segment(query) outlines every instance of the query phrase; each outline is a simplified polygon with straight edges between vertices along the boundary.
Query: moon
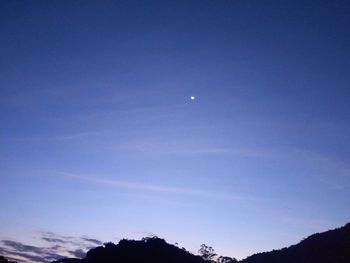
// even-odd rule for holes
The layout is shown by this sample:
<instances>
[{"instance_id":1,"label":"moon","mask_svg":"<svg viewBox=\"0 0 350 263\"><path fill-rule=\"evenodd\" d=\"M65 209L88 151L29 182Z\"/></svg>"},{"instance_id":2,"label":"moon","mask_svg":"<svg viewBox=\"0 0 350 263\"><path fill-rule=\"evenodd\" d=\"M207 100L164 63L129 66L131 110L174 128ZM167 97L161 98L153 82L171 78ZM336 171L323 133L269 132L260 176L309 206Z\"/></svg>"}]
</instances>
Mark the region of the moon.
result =
<instances>
[{"instance_id":1,"label":"moon","mask_svg":"<svg viewBox=\"0 0 350 263\"><path fill-rule=\"evenodd\" d=\"M191 101L192 100L195 100L195 96L190 96Z\"/></svg>"}]
</instances>

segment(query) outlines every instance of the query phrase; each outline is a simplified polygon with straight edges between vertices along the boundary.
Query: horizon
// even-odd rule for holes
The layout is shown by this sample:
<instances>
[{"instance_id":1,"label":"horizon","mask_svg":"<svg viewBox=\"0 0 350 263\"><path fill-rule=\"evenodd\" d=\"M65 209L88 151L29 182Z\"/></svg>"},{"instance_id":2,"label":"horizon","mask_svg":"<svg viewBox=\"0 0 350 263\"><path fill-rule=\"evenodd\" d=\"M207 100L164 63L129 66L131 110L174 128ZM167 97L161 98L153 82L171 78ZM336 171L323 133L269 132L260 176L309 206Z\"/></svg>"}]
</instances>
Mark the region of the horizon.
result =
<instances>
[{"instance_id":1,"label":"horizon","mask_svg":"<svg viewBox=\"0 0 350 263\"><path fill-rule=\"evenodd\" d=\"M237 0L143 1L15 1L5 0L0 3L1 56L0 65L0 117L1 121L0 174L0 252L28 255L27 262L47 262L39 257L40 249L28 254L20 248L45 248L45 254L80 255L97 242L116 242L123 238L135 239L155 235L195 253L203 243L213 247L218 254L241 259L258 252L268 251L295 244L311 234L342 226L349 222L350 178L350 34L350 4L340 0L310 1Z\"/></svg>"},{"instance_id":2,"label":"horizon","mask_svg":"<svg viewBox=\"0 0 350 263\"><path fill-rule=\"evenodd\" d=\"M190 254L202 256L200 250L196 252L191 251L182 246L177 242L170 243L166 240L151 233L140 239L133 239L123 238L115 242L109 241L105 242L86 236L75 237L59 235L57 233L41 231L41 240L46 241L47 245L57 244L54 246L42 246L40 247L28 245L22 243L9 240L2 240L2 242L9 250L0 247L0 253L4 252L8 254L7 260L18 260L18 262L44 262L42 261L49 262L53 260L58 260L64 258L84 258L87 254L88 251L93 250L98 247L106 247L106 245L111 243L116 245L121 241L142 241L155 238L166 242L166 244L174 246L180 249L183 249ZM312 237L319 234L327 234L350 226L350 222L343 226L318 232L304 238L298 242L285 247L280 250L275 249L268 251L256 252L240 260L245 260L253 256L257 256L266 253L274 253L277 251L282 251L287 248L287 250L296 245L300 245ZM215 249L202 243L206 248L211 248L216 258L220 258L221 256L228 257L216 253ZM66 245L66 247L58 246L57 243L62 245L62 243ZM33 251L38 255L32 255ZM68 246L70 249L74 248L74 250L68 250ZM237 259L231 256L232 259L237 260ZM29 251L29 255L25 253Z\"/></svg>"}]
</instances>

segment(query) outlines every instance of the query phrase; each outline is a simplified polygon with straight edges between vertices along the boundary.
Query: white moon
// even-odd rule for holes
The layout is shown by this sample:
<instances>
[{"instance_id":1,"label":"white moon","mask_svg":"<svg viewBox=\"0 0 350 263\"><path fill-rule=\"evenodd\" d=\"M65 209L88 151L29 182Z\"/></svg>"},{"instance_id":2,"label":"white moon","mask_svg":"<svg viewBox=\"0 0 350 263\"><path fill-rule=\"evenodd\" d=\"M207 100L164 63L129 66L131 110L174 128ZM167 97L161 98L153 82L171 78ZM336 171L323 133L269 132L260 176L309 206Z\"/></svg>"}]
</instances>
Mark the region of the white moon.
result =
<instances>
[{"instance_id":1,"label":"white moon","mask_svg":"<svg viewBox=\"0 0 350 263\"><path fill-rule=\"evenodd\" d=\"M190 96L190 99L193 100L196 98L194 96Z\"/></svg>"}]
</instances>

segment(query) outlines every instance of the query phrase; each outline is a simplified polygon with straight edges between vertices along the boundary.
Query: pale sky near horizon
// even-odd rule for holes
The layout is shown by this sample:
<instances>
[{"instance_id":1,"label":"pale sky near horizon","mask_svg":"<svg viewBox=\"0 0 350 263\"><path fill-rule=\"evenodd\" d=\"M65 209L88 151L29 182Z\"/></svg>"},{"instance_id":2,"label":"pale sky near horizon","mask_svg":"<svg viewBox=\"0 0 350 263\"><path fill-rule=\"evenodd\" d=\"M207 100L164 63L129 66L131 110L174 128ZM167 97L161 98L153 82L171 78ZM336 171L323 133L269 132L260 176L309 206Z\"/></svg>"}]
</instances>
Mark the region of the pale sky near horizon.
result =
<instances>
[{"instance_id":1,"label":"pale sky near horizon","mask_svg":"<svg viewBox=\"0 0 350 263\"><path fill-rule=\"evenodd\" d=\"M0 1L0 124L0 252L24 257L27 252L20 244L47 247L45 251L37 249L32 261L40 262L40 253L70 255L97 244L94 240L117 242L121 238L138 238L154 234L196 253L202 243L212 246L219 254L243 258L254 253L288 246L313 233L344 225L349 222L350 178L350 33L350 4L342 0L289 0L281 1L263 0L181 1Z\"/></svg>"}]
</instances>

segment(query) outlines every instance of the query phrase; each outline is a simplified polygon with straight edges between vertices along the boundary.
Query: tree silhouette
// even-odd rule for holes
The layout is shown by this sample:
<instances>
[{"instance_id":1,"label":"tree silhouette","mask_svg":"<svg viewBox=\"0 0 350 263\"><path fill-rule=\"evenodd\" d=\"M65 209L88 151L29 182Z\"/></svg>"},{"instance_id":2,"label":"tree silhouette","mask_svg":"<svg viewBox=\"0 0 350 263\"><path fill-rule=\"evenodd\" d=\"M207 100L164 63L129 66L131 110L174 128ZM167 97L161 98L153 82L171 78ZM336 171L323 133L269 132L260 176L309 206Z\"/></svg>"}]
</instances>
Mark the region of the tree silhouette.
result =
<instances>
[{"instance_id":1,"label":"tree silhouette","mask_svg":"<svg viewBox=\"0 0 350 263\"><path fill-rule=\"evenodd\" d=\"M208 246L204 244L202 244L199 250L198 251L198 252L203 259L207 261L213 261L216 255L217 255L214 250L211 246Z\"/></svg>"},{"instance_id":2,"label":"tree silhouette","mask_svg":"<svg viewBox=\"0 0 350 263\"><path fill-rule=\"evenodd\" d=\"M238 262L236 258L233 258L225 256L220 256L217 260L218 263L233 263Z\"/></svg>"},{"instance_id":3,"label":"tree silhouette","mask_svg":"<svg viewBox=\"0 0 350 263\"><path fill-rule=\"evenodd\" d=\"M73 258L61 259L53 263L151 263L239 263L338 263L350 263L350 222L343 227L325 232L312 235L302 241L298 244L278 250L256 254L240 261L230 257L224 256L217 256L213 248L204 244L202 244L198 252L201 256L192 254L184 248L180 248L174 245L166 243L164 239L153 237L148 237L141 240L120 240L118 244L106 243L102 246L97 247L88 251L84 259ZM8 261L0 256L0 263L13 263Z\"/></svg>"},{"instance_id":4,"label":"tree silhouette","mask_svg":"<svg viewBox=\"0 0 350 263\"><path fill-rule=\"evenodd\" d=\"M141 240L128 240L126 239L120 240L118 244L114 244L110 242L95 248L88 251L85 258L78 261L81 263L150 263L148 262L157 263L165 263L163 262L172 263L206 263L202 257L191 254L191 253L176 246L169 244L163 239L153 236L155 237L148 237ZM55 263L67 263L69 262L58 261Z\"/></svg>"}]
</instances>

